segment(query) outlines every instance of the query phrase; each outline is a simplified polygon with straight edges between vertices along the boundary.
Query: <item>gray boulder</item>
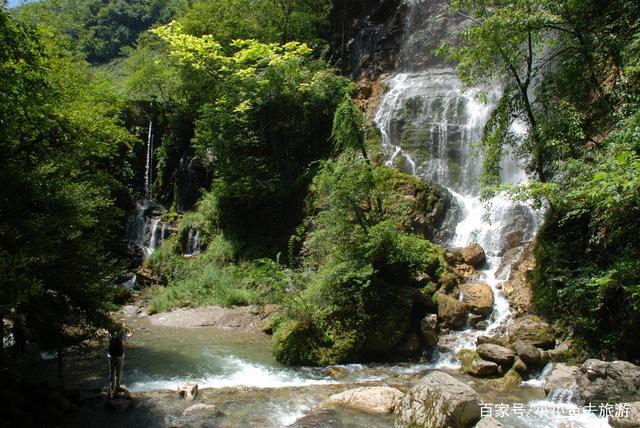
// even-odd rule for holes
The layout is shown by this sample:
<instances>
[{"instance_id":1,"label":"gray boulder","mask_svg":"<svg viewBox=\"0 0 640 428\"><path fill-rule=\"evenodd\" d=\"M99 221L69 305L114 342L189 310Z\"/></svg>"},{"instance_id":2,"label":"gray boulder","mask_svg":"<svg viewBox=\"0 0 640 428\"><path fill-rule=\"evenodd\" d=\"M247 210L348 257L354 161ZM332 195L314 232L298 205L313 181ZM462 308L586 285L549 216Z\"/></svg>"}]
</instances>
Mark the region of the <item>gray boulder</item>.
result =
<instances>
[{"instance_id":1,"label":"gray boulder","mask_svg":"<svg viewBox=\"0 0 640 428\"><path fill-rule=\"evenodd\" d=\"M438 306L437 314L442 326L446 328L459 329L465 326L467 319L467 305L452 296L440 292L436 294Z\"/></svg>"},{"instance_id":2,"label":"gray boulder","mask_svg":"<svg viewBox=\"0 0 640 428\"><path fill-rule=\"evenodd\" d=\"M531 344L522 340L518 340L512 343L512 347L517 355L522 361L528 365L537 366L541 365L545 360L543 353L537 348Z\"/></svg>"},{"instance_id":3,"label":"gray boulder","mask_svg":"<svg viewBox=\"0 0 640 428\"><path fill-rule=\"evenodd\" d=\"M635 428L640 427L640 402L633 402L631 403L626 403L615 406L614 413L613 415L608 417L608 424L615 428Z\"/></svg>"},{"instance_id":4,"label":"gray boulder","mask_svg":"<svg viewBox=\"0 0 640 428\"><path fill-rule=\"evenodd\" d=\"M403 399L403 393L395 388L387 386L379 386L377 387L362 387L349 390L333 395L327 400L329 404L361 411L367 413L384 415L393 412L396 406Z\"/></svg>"},{"instance_id":5,"label":"gray boulder","mask_svg":"<svg viewBox=\"0 0 640 428\"><path fill-rule=\"evenodd\" d=\"M494 418L492 417L483 417L478 424L475 425L475 428L501 428L506 426Z\"/></svg>"},{"instance_id":6,"label":"gray boulder","mask_svg":"<svg viewBox=\"0 0 640 428\"><path fill-rule=\"evenodd\" d=\"M481 419L480 404L480 397L472 388L445 373L436 371L431 373L426 376L406 394L400 405L396 409L397 418L396 423L400 426L439 428L451 427L456 428L463 428L472 427Z\"/></svg>"},{"instance_id":7,"label":"gray boulder","mask_svg":"<svg viewBox=\"0 0 640 428\"><path fill-rule=\"evenodd\" d=\"M550 325L538 317L533 315L529 315L515 320L509 327L508 334L510 343L520 340L529 343L534 346L546 349L552 348L555 344L555 335L554 331Z\"/></svg>"},{"instance_id":8,"label":"gray boulder","mask_svg":"<svg viewBox=\"0 0 640 428\"><path fill-rule=\"evenodd\" d=\"M510 366L513 362L516 355L515 352L510 349L494 344L482 344L477 347L476 351L481 358L488 361L492 361L502 366Z\"/></svg>"},{"instance_id":9,"label":"gray boulder","mask_svg":"<svg viewBox=\"0 0 640 428\"><path fill-rule=\"evenodd\" d=\"M468 374L479 377L492 376L498 373L498 365L494 362L485 360L480 357L477 352L469 349L461 349L456 355L459 360L460 360L463 370Z\"/></svg>"},{"instance_id":10,"label":"gray boulder","mask_svg":"<svg viewBox=\"0 0 640 428\"><path fill-rule=\"evenodd\" d=\"M581 375L577 382L582 400L586 403L591 403L597 405L607 403L616 403L640 401L640 367L625 361L620 361L606 362L594 359L591 359L584 362L581 367Z\"/></svg>"},{"instance_id":11,"label":"gray boulder","mask_svg":"<svg viewBox=\"0 0 640 428\"><path fill-rule=\"evenodd\" d=\"M548 396L552 391L568 390L574 388L577 384L579 379L583 377L583 375L579 367L569 365L561 363L556 363L553 368L545 380L544 389Z\"/></svg>"},{"instance_id":12,"label":"gray boulder","mask_svg":"<svg viewBox=\"0 0 640 428\"><path fill-rule=\"evenodd\" d=\"M476 346L478 346L484 344L494 344L505 347L508 347L509 345L507 341L500 338L501 337L489 336L478 336L476 339Z\"/></svg>"}]
</instances>

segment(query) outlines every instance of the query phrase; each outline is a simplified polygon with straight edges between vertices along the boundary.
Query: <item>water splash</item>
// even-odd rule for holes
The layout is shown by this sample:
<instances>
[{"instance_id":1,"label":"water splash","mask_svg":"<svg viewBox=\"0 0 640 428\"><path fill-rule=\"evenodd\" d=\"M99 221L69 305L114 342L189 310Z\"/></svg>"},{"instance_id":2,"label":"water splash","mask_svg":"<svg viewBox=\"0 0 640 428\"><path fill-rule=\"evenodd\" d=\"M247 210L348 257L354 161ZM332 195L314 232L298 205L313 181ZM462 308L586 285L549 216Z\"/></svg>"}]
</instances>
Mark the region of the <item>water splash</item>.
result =
<instances>
[{"instance_id":1,"label":"water splash","mask_svg":"<svg viewBox=\"0 0 640 428\"><path fill-rule=\"evenodd\" d=\"M142 374L136 376L137 380L129 386L131 391L147 391L167 389L176 389L179 384L185 381L192 381L197 383L200 388L221 388L240 387L263 388L278 388L304 386L337 384L337 381L323 377L319 372L300 370L275 368L246 360L233 355L221 358L214 355L206 355L207 359L219 367L220 374L210 374L200 378L181 378L177 377L161 379Z\"/></svg>"}]
</instances>

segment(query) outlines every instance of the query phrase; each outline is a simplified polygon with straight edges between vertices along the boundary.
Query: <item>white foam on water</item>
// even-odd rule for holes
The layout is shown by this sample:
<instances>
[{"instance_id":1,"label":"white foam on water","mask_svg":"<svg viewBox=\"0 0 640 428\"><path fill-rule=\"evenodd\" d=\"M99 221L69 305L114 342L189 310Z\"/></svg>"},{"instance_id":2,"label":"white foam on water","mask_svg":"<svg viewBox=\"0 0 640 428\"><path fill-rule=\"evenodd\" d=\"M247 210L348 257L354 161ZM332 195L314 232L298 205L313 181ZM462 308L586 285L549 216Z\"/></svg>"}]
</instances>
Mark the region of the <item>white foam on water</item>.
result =
<instances>
[{"instance_id":1,"label":"white foam on water","mask_svg":"<svg viewBox=\"0 0 640 428\"><path fill-rule=\"evenodd\" d=\"M565 424L567 424L563 426L581 428L606 428L610 427L606 417L599 417L598 414L586 411L584 408L572 403L556 403L545 400L530 401L524 408L524 414L516 416L512 410L509 416L503 419L499 418L510 427L556 428Z\"/></svg>"},{"instance_id":2,"label":"white foam on water","mask_svg":"<svg viewBox=\"0 0 640 428\"><path fill-rule=\"evenodd\" d=\"M278 388L335 384L340 383L334 380L317 376L312 373L290 369L271 367L247 361L235 356L222 357L223 363L222 373L207 375L197 378L183 378L175 377L167 379L155 379L134 382L130 386L131 391L147 391L163 389L176 389L179 384L185 381L196 382L200 388L220 388L239 387L262 388Z\"/></svg>"}]
</instances>

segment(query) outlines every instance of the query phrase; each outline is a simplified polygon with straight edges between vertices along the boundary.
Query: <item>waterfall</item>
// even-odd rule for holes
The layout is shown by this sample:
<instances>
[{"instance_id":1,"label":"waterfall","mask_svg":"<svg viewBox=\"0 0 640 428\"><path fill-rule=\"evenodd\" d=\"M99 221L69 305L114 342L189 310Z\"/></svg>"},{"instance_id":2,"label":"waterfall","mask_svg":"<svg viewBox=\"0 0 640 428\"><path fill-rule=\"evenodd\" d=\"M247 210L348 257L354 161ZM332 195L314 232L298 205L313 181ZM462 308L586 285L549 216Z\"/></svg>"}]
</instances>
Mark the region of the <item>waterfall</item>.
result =
<instances>
[{"instance_id":1,"label":"waterfall","mask_svg":"<svg viewBox=\"0 0 640 428\"><path fill-rule=\"evenodd\" d=\"M474 348L476 338L480 335L504 333L511 314L508 302L499 285L508 278L511 269L498 269L504 252L507 248L506 237L510 232L523 232L524 242L532 239L541 221L541 214L524 205L512 201L500 194L484 204L479 197L482 157L476 147L492 108L500 95L500 87L483 88L489 102L479 102L477 90L464 92L452 65L428 55L431 50L458 31L456 23L445 19L438 12L442 1L427 1L413 0L408 2L405 36L400 55L400 70L388 80L388 88L373 119L381 131L383 152L389 165L393 165L408 173L436 182L447 189L462 212L452 239L441 244L450 247L461 247L478 242L487 253L487 263L473 280L490 284L496 300L487 331L469 329L451 333L448 347L440 352L436 366L460 366L454 354L462 348ZM501 162L503 183L519 183L527 179L525 173L512 157Z\"/></svg>"},{"instance_id":2,"label":"waterfall","mask_svg":"<svg viewBox=\"0 0 640 428\"><path fill-rule=\"evenodd\" d=\"M153 136L152 131L153 127L153 123L150 119L149 123L147 139L146 153L145 174L144 178L145 180L144 186L145 193L144 198L148 201L152 199L152 195L151 190L153 175Z\"/></svg>"},{"instance_id":3,"label":"waterfall","mask_svg":"<svg viewBox=\"0 0 640 428\"><path fill-rule=\"evenodd\" d=\"M195 256L200 254L200 241L199 243L200 236L200 232L195 229L190 229L188 235L187 234L186 256Z\"/></svg>"}]
</instances>

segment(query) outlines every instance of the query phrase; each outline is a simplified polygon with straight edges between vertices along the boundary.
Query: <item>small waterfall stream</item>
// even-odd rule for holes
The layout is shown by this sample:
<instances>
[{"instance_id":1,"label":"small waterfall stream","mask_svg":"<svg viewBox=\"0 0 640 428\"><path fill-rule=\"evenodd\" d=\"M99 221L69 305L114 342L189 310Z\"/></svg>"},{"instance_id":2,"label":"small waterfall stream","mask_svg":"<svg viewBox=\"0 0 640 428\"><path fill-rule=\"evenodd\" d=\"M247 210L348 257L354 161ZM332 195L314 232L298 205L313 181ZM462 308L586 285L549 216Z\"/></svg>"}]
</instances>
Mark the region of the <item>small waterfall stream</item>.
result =
<instances>
[{"instance_id":1,"label":"small waterfall stream","mask_svg":"<svg viewBox=\"0 0 640 428\"><path fill-rule=\"evenodd\" d=\"M152 200L152 193L151 189L153 181L153 123L150 119L148 129L146 151L146 156L144 181L144 197L146 201Z\"/></svg>"}]
</instances>

